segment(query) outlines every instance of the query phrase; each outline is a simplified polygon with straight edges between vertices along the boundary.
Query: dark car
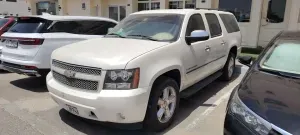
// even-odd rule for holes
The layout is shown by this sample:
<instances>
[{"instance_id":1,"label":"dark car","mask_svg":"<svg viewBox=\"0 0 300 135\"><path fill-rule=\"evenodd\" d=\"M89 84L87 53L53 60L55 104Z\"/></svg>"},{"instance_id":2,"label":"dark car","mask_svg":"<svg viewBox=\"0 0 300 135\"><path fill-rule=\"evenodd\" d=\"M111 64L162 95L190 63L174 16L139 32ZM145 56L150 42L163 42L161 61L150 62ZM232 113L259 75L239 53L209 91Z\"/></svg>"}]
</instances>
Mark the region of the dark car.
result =
<instances>
[{"instance_id":1,"label":"dark car","mask_svg":"<svg viewBox=\"0 0 300 135\"><path fill-rule=\"evenodd\" d=\"M227 110L224 127L224 135L282 135L300 135L300 32L287 31L283 31L274 38L264 50L256 61L252 61L251 57L242 57L238 60L243 64L250 66L248 71L239 85L234 90L231 95L227 106Z\"/></svg>"},{"instance_id":2,"label":"dark car","mask_svg":"<svg viewBox=\"0 0 300 135\"><path fill-rule=\"evenodd\" d=\"M15 18L11 17L9 18L4 18L0 19L0 36L10 28L15 22Z\"/></svg>"}]
</instances>

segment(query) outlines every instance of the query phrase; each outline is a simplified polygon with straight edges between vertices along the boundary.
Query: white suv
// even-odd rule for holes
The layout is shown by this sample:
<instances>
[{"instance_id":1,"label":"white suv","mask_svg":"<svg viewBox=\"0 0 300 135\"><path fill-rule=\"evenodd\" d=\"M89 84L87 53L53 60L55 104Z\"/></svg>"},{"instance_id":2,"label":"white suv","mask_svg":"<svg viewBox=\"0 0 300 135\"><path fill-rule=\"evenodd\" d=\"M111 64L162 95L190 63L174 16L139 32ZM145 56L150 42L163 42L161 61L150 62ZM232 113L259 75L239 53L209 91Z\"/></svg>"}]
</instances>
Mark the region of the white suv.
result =
<instances>
[{"instance_id":1,"label":"white suv","mask_svg":"<svg viewBox=\"0 0 300 135\"><path fill-rule=\"evenodd\" d=\"M9 71L14 72L21 74L25 74L31 76L45 76L49 73L50 69L50 63L51 53L56 49L63 46L80 41L93 38L97 38L102 37L107 34L109 28L113 27L118 23L111 19L95 17L67 16L62 16L44 15L42 16L38 16L20 17L16 24L10 28L8 32L7 32L2 35L0 44L3 46L1 59L3 68ZM67 52L75 55L77 55L71 52Z\"/></svg>"},{"instance_id":2,"label":"white suv","mask_svg":"<svg viewBox=\"0 0 300 135\"><path fill-rule=\"evenodd\" d=\"M129 16L121 22L104 38L88 40L63 47L54 51L52 55L52 64L51 71L47 77L47 87L54 100L63 108L76 115L89 119L108 122L119 123L138 123L142 122L147 129L158 131L168 127L174 118L179 104L180 97L188 97L216 79L220 77L224 80L230 80L233 76L235 65L235 58L241 43L241 34L236 19L231 13L213 10L204 10L186 9L184 10L161 10L145 11L134 13Z\"/></svg>"}]
</instances>

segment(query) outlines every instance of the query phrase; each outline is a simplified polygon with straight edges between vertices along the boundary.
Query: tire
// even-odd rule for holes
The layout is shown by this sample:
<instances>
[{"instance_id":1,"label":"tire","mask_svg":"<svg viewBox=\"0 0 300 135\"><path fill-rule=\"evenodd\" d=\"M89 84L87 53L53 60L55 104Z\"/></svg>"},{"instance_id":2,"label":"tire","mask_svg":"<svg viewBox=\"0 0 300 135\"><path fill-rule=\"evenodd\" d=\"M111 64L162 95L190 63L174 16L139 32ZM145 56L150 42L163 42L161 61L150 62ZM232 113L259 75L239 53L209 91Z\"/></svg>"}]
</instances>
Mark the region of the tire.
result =
<instances>
[{"instance_id":1,"label":"tire","mask_svg":"<svg viewBox=\"0 0 300 135\"><path fill-rule=\"evenodd\" d=\"M162 130L165 129L170 126L170 125L174 119L174 116L176 116L177 109L179 105L179 99L180 101L179 94L179 87L175 80L171 79L172 78L162 76L158 78L155 82L152 89L149 100L147 109L146 116L143 123L146 130L151 131L157 132ZM167 104L169 102L163 99L164 92L166 88L169 88L169 94L165 94L169 97L168 99L172 99L173 102L168 105ZM170 117L167 116L167 112L166 111L165 112L167 105L169 109L169 111ZM159 119L157 113L158 115L159 109L161 113L162 111L161 119ZM166 102L161 102L159 103L159 99L161 99L160 101L164 101ZM169 98L171 97L173 97L173 98Z\"/></svg>"},{"instance_id":2,"label":"tire","mask_svg":"<svg viewBox=\"0 0 300 135\"><path fill-rule=\"evenodd\" d=\"M230 81L232 79L235 69L235 57L236 57L233 53L229 53L229 55L225 65L224 66L222 73L222 77L221 75L220 79L226 81Z\"/></svg>"}]
</instances>

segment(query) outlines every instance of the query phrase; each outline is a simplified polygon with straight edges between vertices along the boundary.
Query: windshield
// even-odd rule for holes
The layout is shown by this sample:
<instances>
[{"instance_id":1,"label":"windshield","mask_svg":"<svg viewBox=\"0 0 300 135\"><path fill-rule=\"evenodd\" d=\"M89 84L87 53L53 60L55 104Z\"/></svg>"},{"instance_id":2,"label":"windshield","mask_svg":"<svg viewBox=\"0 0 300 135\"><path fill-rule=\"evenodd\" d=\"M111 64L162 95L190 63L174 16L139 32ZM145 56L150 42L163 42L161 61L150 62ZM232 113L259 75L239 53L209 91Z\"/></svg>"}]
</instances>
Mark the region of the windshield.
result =
<instances>
[{"instance_id":1,"label":"windshield","mask_svg":"<svg viewBox=\"0 0 300 135\"><path fill-rule=\"evenodd\" d=\"M4 26L9 20L7 19L0 19L0 28Z\"/></svg>"},{"instance_id":2,"label":"windshield","mask_svg":"<svg viewBox=\"0 0 300 135\"><path fill-rule=\"evenodd\" d=\"M283 72L288 73L300 75L300 41L288 40L282 40L280 41L276 42L274 46L270 48L262 59L260 63L260 67L264 69L275 71Z\"/></svg>"},{"instance_id":3,"label":"windshield","mask_svg":"<svg viewBox=\"0 0 300 135\"><path fill-rule=\"evenodd\" d=\"M181 28L182 21L184 16L183 15L175 14L145 14L141 15L131 15L118 24L115 28L108 33L108 35L116 35L120 36L124 38L133 38L137 37L141 38L143 37L147 37L147 39L151 39L157 41L176 41L178 38Z\"/></svg>"}]
</instances>

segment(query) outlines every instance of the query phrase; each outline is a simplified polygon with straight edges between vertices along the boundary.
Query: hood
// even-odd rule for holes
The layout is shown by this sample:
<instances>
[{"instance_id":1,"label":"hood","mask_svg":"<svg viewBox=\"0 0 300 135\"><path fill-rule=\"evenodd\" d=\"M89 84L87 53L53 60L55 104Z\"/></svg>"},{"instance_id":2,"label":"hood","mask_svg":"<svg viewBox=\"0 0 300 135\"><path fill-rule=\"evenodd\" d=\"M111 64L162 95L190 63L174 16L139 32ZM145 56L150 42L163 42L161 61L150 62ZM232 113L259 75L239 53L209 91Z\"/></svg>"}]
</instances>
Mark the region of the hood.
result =
<instances>
[{"instance_id":1,"label":"hood","mask_svg":"<svg viewBox=\"0 0 300 135\"><path fill-rule=\"evenodd\" d=\"M253 111L257 114L271 123L283 129L292 134L296 135L300 135L300 80L283 77L256 70L253 70L248 73L242 82L239 90L238 94L243 103Z\"/></svg>"},{"instance_id":2,"label":"hood","mask_svg":"<svg viewBox=\"0 0 300 135\"><path fill-rule=\"evenodd\" d=\"M136 39L114 38L99 38L95 39L92 39L68 45L60 48L56 50L52 53L52 59L54 59L68 63L85 66L94 67L105 69L124 69L127 63L131 60L135 58L152 50L167 44L169 43L164 42L159 42L146 40Z\"/></svg>"}]
</instances>

